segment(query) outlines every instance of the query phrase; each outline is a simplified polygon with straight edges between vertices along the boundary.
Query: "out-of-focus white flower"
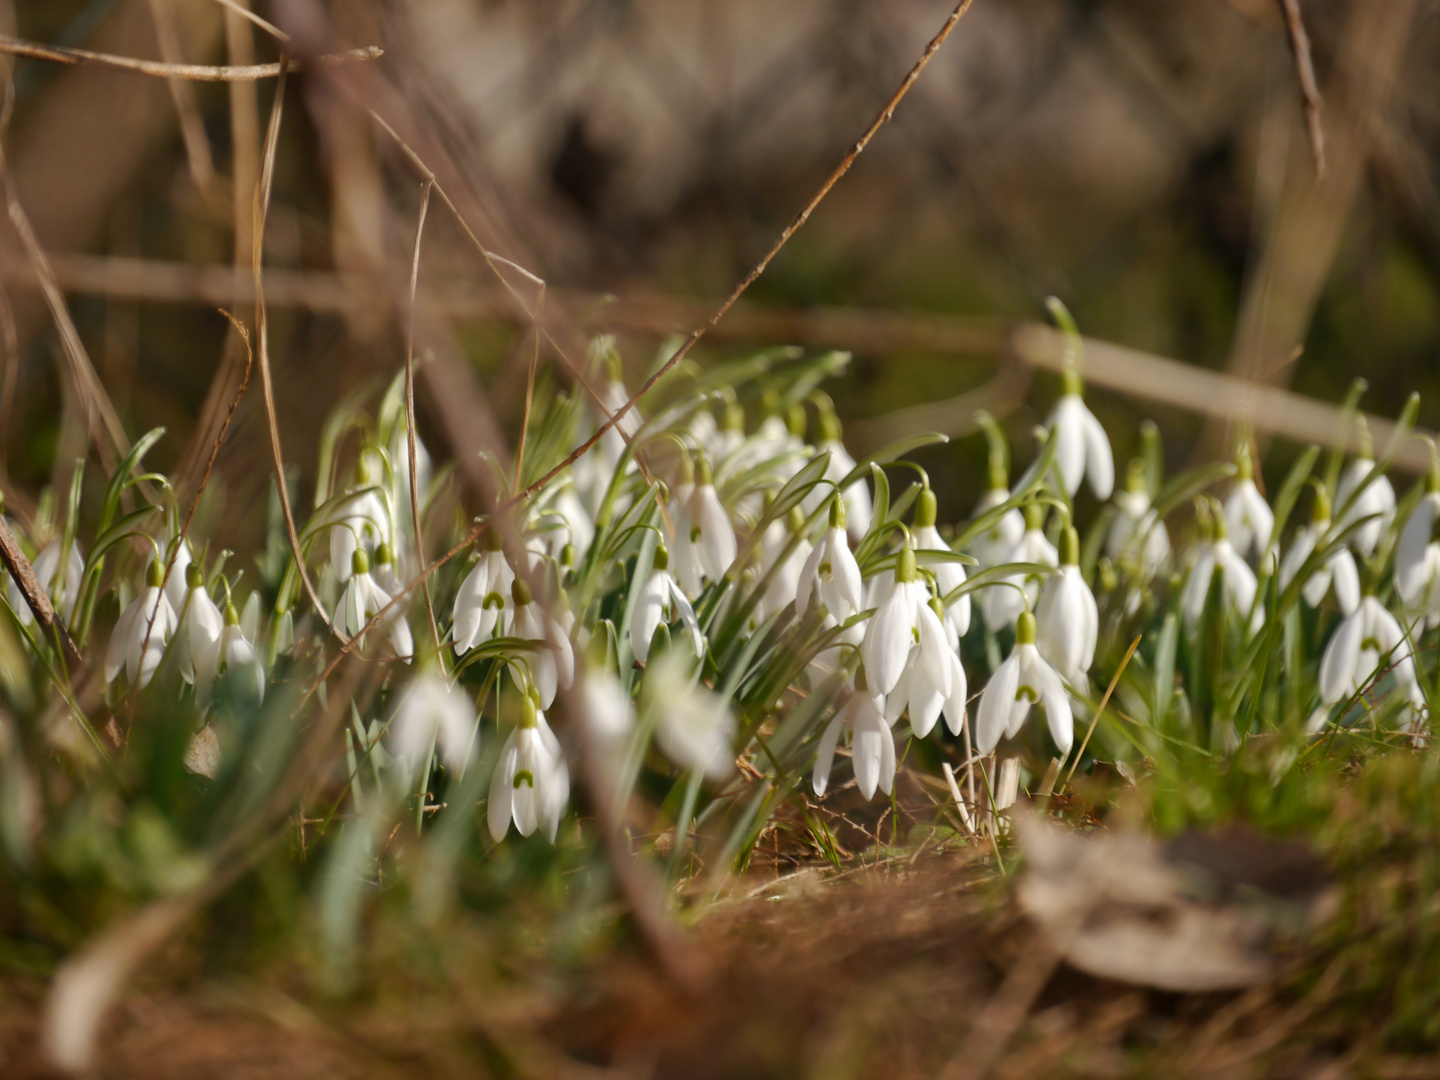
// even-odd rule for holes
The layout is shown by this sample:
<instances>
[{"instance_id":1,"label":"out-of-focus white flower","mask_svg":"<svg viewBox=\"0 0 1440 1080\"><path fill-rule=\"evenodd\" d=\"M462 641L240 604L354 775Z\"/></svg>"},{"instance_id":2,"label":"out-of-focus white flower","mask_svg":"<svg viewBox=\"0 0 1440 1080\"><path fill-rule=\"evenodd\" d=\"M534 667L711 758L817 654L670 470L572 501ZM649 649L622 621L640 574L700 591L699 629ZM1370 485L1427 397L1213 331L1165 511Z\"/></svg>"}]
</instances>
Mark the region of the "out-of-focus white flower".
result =
<instances>
[{"instance_id":1,"label":"out-of-focus white flower","mask_svg":"<svg viewBox=\"0 0 1440 1080\"><path fill-rule=\"evenodd\" d=\"M935 525L937 517L937 499L927 483L917 498L911 535L916 552L931 551L953 554L953 550L940 535ZM946 560L926 566L934 575L937 594L942 600L967 580L964 565L957 561ZM944 609L944 620L948 631L962 638L969 630L972 612L970 595L966 594Z\"/></svg>"},{"instance_id":2,"label":"out-of-focus white flower","mask_svg":"<svg viewBox=\"0 0 1440 1080\"><path fill-rule=\"evenodd\" d=\"M539 646L522 657L540 697L539 705L543 710L551 707L558 689L571 687L574 674L574 655L568 636L556 620L541 608L524 579L516 578L512 585L514 611L510 631L514 637L538 642Z\"/></svg>"},{"instance_id":3,"label":"out-of-focus white flower","mask_svg":"<svg viewBox=\"0 0 1440 1080\"><path fill-rule=\"evenodd\" d=\"M1365 595L1357 608L1339 624L1327 645L1320 664L1319 683L1322 704L1332 705L1358 692L1380 673L1382 663L1387 664L1396 683L1415 703L1423 703L1423 697L1419 694L1413 661L1400 624L1373 595Z\"/></svg>"},{"instance_id":4,"label":"out-of-focus white flower","mask_svg":"<svg viewBox=\"0 0 1440 1080\"><path fill-rule=\"evenodd\" d=\"M597 760L600 774L613 796L621 794L618 789L627 744L635 728L634 706L620 681L601 659L588 663L577 687L582 720L589 743L589 750Z\"/></svg>"},{"instance_id":5,"label":"out-of-focus white flower","mask_svg":"<svg viewBox=\"0 0 1440 1080\"><path fill-rule=\"evenodd\" d=\"M358 467L359 486L333 510L330 534L331 563L338 581L347 582L352 571L354 552L360 547L370 556L376 547L391 536L390 515L380 489L371 482L368 455L362 452Z\"/></svg>"},{"instance_id":6,"label":"out-of-focus white flower","mask_svg":"<svg viewBox=\"0 0 1440 1080\"><path fill-rule=\"evenodd\" d=\"M1079 376L1073 371L1066 371L1065 376L1065 391L1049 417L1047 426L1056 432L1057 443L1055 459L1067 490L1073 497L1083 478L1088 478L1090 487L1098 499L1109 499L1113 488L1114 474L1113 456L1107 433L1085 404L1081 396Z\"/></svg>"},{"instance_id":7,"label":"out-of-focus white flower","mask_svg":"<svg viewBox=\"0 0 1440 1080\"><path fill-rule=\"evenodd\" d=\"M73 618L80 591L84 570L84 559L78 541L73 541L61 573L61 537L55 537L45 545L36 557L32 566L37 582L50 598L55 611L62 621L68 625ZM7 576L7 598L13 611L24 625L29 625L34 621L34 617L17 583Z\"/></svg>"},{"instance_id":8,"label":"out-of-focus white flower","mask_svg":"<svg viewBox=\"0 0 1440 1080\"><path fill-rule=\"evenodd\" d=\"M176 627L176 616L161 588L164 574L163 564L158 559L152 561L147 569L146 588L124 610L116 623L105 658L105 675L107 682L113 682L123 666L132 686L143 688L149 683L161 661L166 647Z\"/></svg>"},{"instance_id":9,"label":"out-of-focus white flower","mask_svg":"<svg viewBox=\"0 0 1440 1080\"><path fill-rule=\"evenodd\" d=\"M805 519L797 506L792 510L789 523L776 519L768 525L761 539L756 577L762 580L768 573L769 583L756 605L753 615L753 625L758 625L796 599L803 569L814 549L804 536L795 536ZM787 555L786 550L794 539L795 545Z\"/></svg>"},{"instance_id":10,"label":"out-of-focus white flower","mask_svg":"<svg viewBox=\"0 0 1440 1080\"><path fill-rule=\"evenodd\" d=\"M1223 602L1242 621L1248 620L1248 629L1251 634L1257 632L1264 622L1264 607L1256 602L1257 583L1254 573L1242 557L1235 551L1228 538L1223 517L1213 519L1214 536L1197 546L1197 554L1182 595L1181 605L1183 616L1193 624L1201 618L1213 579L1217 573L1221 577Z\"/></svg>"},{"instance_id":11,"label":"out-of-focus white flower","mask_svg":"<svg viewBox=\"0 0 1440 1080\"><path fill-rule=\"evenodd\" d=\"M460 587L454 602L452 636L456 656L462 656L476 645L489 639L498 629L502 633L508 628L511 594L515 574L503 554L503 540L498 530L492 526L482 534L482 553Z\"/></svg>"},{"instance_id":12,"label":"out-of-focus white flower","mask_svg":"<svg viewBox=\"0 0 1440 1080\"><path fill-rule=\"evenodd\" d=\"M1356 552L1367 558L1372 555L1393 520L1396 504L1393 487L1385 476L1377 474L1371 483L1365 483L1377 466L1368 456L1360 456L1351 461L1342 472L1336 489L1335 502L1340 509L1338 524L1342 530L1365 518L1372 518L1357 529L1351 541Z\"/></svg>"},{"instance_id":13,"label":"out-of-focus white flower","mask_svg":"<svg viewBox=\"0 0 1440 1080\"><path fill-rule=\"evenodd\" d=\"M704 772L712 780L722 780L733 772L735 757L733 747L734 719L727 701L694 681L690 673L690 662L672 649L648 668L642 687L647 711L654 709L656 717L655 737L660 749L680 767Z\"/></svg>"},{"instance_id":14,"label":"out-of-focus white flower","mask_svg":"<svg viewBox=\"0 0 1440 1080\"><path fill-rule=\"evenodd\" d=\"M1095 599L1079 568L1079 538L1072 525L1063 530L1059 570L1048 579L1041 591L1036 610L1037 635L1036 646L1040 653L1071 686L1084 688L1088 683L1088 672L1092 664L1098 636L1098 611Z\"/></svg>"},{"instance_id":15,"label":"out-of-focus white flower","mask_svg":"<svg viewBox=\"0 0 1440 1080\"><path fill-rule=\"evenodd\" d=\"M951 668L946 657L950 650L943 624L930 606L928 589L918 578L914 552L908 543L898 553L893 586L867 624L861 651L872 691L878 695L887 695L895 688L911 657L912 646L920 652L913 662L923 665L932 685L944 696L951 692Z\"/></svg>"},{"instance_id":16,"label":"out-of-focus white flower","mask_svg":"<svg viewBox=\"0 0 1440 1080\"><path fill-rule=\"evenodd\" d=\"M841 429L833 410L828 405L821 410L820 423L821 439L817 451L830 453L824 479L838 486L856 467L856 463L841 441ZM866 479L863 475L840 492L846 504L849 535L858 542L869 529L873 512L873 505Z\"/></svg>"},{"instance_id":17,"label":"out-of-focus white flower","mask_svg":"<svg viewBox=\"0 0 1440 1080\"><path fill-rule=\"evenodd\" d=\"M570 784L569 773L559 742L529 693L522 698L520 723L507 738L491 783L487 808L487 822L492 838L498 842L504 837L511 823L522 836L530 836L539 826L550 842L554 843L559 821L567 808Z\"/></svg>"},{"instance_id":18,"label":"out-of-focus white flower","mask_svg":"<svg viewBox=\"0 0 1440 1080\"><path fill-rule=\"evenodd\" d=\"M1137 460L1131 464L1125 489L1115 493L1115 504L1117 511L1106 537L1106 554L1113 560L1120 561L1137 572L1141 583L1148 583L1163 569L1170 556L1171 547L1167 530L1154 512L1145 482L1143 464Z\"/></svg>"},{"instance_id":19,"label":"out-of-focus white flower","mask_svg":"<svg viewBox=\"0 0 1440 1080\"><path fill-rule=\"evenodd\" d=\"M981 601L982 615L991 631L997 631L1013 622L1036 603L1044 575L1031 571L1008 575L1002 582L985 589ZM1058 552L1042 532L1043 508L1033 504L1026 509L1026 528L1014 547L999 563L1027 563L1058 567Z\"/></svg>"},{"instance_id":20,"label":"out-of-focus white flower","mask_svg":"<svg viewBox=\"0 0 1440 1080\"><path fill-rule=\"evenodd\" d=\"M1012 507L1001 515L996 523L979 535L969 546L981 569L987 569L1005 562L1020 540L1026 529L1024 517L1019 509ZM978 502L972 515L972 520L976 520L1005 503L1011 498L1011 493L1005 485L1003 471L997 475L992 469L991 486Z\"/></svg>"},{"instance_id":21,"label":"out-of-focus white flower","mask_svg":"<svg viewBox=\"0 0 1440 1080\"><path fill-rule=\"evenodd\" d=\"M719 499L707 459L701 458L697 485L679 485L673 511L674 535L671 550L676 579L690 596L698 595L705 581L718 581L736 560L737 546L734 528Z\"/></svg>"},{"instance_id":22,"label":"out-of-focus white flower","mask_svg":"<svg viewBox=\"0 0 1440 1080\"><path fill-rule=\"evenodd\" d=\"M1269 547L1274 521L1274 514L1255 485L1252 461L1248 452L1242 452L1237 463L1236 479L1224 505L1223 511L1232 546L1243 558L1259 560Z\"/></svg>"},{"instance_id":23,"label":"out-of-focus white flower","mask_svg":"<svg viewBox=\"0 0 1440 1080\"><path fill-rule=\"evenodd\" d=\"M795 597L796 615L803 618L813 599L818 599L832 618L842 623L860 610L862 585L860 568L848 544L846 525L848 511L844 500L836 499L831 503L829 526L809 555L799 573Z\"/></svg>"},{"instance_id":24,"label":"out-of-focus white flower","mask_svg":"<svg viewBox=\"0 0 1440 1080\"><path fill-rule=\"evenodd\" d=\"M1345 615L1353 614L1360 602L1360 581L1357 567L1349 549L1342 546L1313 573L1301 587L1301 598L1312 608L1318 607L1333 584L1337 605ZM1281 563L1278 584L1282 591L1287 588L1332 528L1329 501L1323 490L1317 490L1311 522L1296 533Z\"/></svg>"},{"instance_id":25,"label":"out-of-focus white flower","mask_svg":"<svg viewBox=\"0 0 1440 1080\"><path fill-rule=\"evenodd\" d=\"M405 761L411 770L422 767L434 745L446 767L463 771L474 758L479 738L476 709L470 697L444 678L423 670L406 687L396 707L390 727L392 756Z\"/></svg>"},{"instance_id":26,"label":"out-of-focus white flower","mask_svg":"<svg viewBox=\"0 0 1440 1080\"><path fill-rule=\"evenodd\" d=\"M878 789L888 796L892 792L896 767L894 736L881 710L879 701L868 689L864 667L855 674L855 690L834 716L821 736L812 775L812 785L817 796L823 796L827 788L835 751L842 731L850 733L853 766L858 789L868 801Z\"/></svg>"},{"instance_id":27,"label":"out-of-focus white flower","mask_svg":"<svg viewBox=\"0 0 1440 1080\"><path fill-rule=\"evenodd\" d=\"M1067 754L1073 743L1073 715L1068 695L1059 676L1036 648L1036 620L1027 610L1017 619L1015 644L1010 655L999 667L982 693L976 719L976 748L980 754L989 754L1003 737L1013 737L1018 734L1033 705L1039 704L1044 707L1051 736L1062 755Z\"/></svg>"},{"instance_id":28,"label":"out-of-focus white flower","mask_svg":"<svg viewBox=\"0 0 1440 1080\"><path fill-rule=\"evenodd\" d=\"M334 614L334 619L344 633L351 636L359 635L366 623L391 603L392 598L371 576L369 558L363 548L357 548L352 555L352 572ZM409 663L413 657L414 646L410 628L404 616L403 604L392 608L380 625L397 656Z\"/></svg>"},{"instance_id":29,"label":"out-of-focus white flower","mask_svg":"<svg viewBox=\"0 0 1440 1080\"><path fill-rule=\"evenodd\" d=\"M227 604L224 614L224 624L214 657L217 667L202 671L197 661L197 698L203 701L208 695L209 686L215 677L223 673L230 673L233 678L245 671L253 679L257 702L264 700L265 676L263 667L255 655L252 642L247 639L240 625L240 618L233 604Z\"/></svg>"},{"instance_id":30,"label":"out-of-focus white flower","mask_svg":"<svg viewBox=\"0 0 1440 1080\"><path fill-rule=\"evenodd\" d=\"M1416 613L1424 616L1429 627L1440 624L1440 544L1437 540L1437 527L1440 523L1440 471L1432 470L1427 482L1427 490L1402 529L1396 551L1394 577L1395 587L1405 605Z\"/></svg>"},{"instance_id":31,"label":"out-of-focus white flower","mask_svg":"<svg viewBox=\"0 0 1440 1080\"><path fill-rule=\"evenodd\" d=\"M630 632L631 652L636 659L643 663L648 660L650 645L656 629L678 617L689 632L695 656L704 657L705 642L691 604L668 571L669 559L667 550L662 544L656 550L650 575L640 590L632 617Z\"/></svg>"}]
</instances>

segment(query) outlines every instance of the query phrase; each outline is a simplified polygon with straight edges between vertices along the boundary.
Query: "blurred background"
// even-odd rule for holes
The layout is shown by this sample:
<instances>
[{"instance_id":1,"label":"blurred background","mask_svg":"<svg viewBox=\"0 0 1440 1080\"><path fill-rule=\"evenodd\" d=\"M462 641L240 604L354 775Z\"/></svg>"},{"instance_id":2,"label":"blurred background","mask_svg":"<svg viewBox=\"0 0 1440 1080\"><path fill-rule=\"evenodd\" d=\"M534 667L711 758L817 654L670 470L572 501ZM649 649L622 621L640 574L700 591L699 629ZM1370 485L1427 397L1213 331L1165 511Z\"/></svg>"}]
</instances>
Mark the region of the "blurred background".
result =
<instances>
[{"instance_id":1,"label":"blurred background","mask_svg":"<svg viewBox=\"0 0 1440 1080\"><path fill-rule=\"evenodd\" d=\"M1421 427L1440 422L1440 64L1440 4L1427 0L1300 0L1319 93L1324 173L1307 130L1295 57L1279 0L977 0L886 128L697 356L703 360L777 342L854 351L848 373L832 387L854 450L924 427L967 434L977 405L1001 415L1024 459L1059 383L1016 357L1005 326L1043 317L1045 296L1061 296L1088 336L1336 402L1357 374L1370 381L1365 408L1393 416L1410 390L1422 391ZM633 389L671 335L698 327L770 244L871 120L953 7L947 0L726 0L256 0L257 11L291 34L298 54L378 44L383 59L293 77L287 90L264 253L278 412L287 458L309 474L322 418L343 394L403 363L407 290L423 171L364 110L373 107L439 177L461 214L431 202L419 275L417 343L474 378L422 386L421 429L443 456L481 402L512 445L533 341L527 317L545 281L546 365L583 355L583 335L604 328L619 333ZM217 307L253 324L250 206L275 81L171 83L144 75L14 58L13 114L3 140L13 189L68 299L79 336L131 437L157 424L171 432L151 460L192 479L243 368L243 349ZM20 512L43 484L66 478L93 430L11 215L0 241L9 311L0 414L5 491ZM215 0L21 0L5 16L16 37L133 57L212 64L275 60L274 38ZM1122 380L1090 394L1123 459L1144 416L1159 421L1172 466L1229 449L1226 427L1192 410L1182 389L1165 402L1128 395ZM259 394L244 399L217 469L226 535L259 528L269 454ZM925 453L944 508L967 509L984 484L983 440L971 437ZM483 259L459 219L483 246L529 272ZM1266 460L1273 472L1295 449L1280 442Z\"/></svg>"}]
</instances>

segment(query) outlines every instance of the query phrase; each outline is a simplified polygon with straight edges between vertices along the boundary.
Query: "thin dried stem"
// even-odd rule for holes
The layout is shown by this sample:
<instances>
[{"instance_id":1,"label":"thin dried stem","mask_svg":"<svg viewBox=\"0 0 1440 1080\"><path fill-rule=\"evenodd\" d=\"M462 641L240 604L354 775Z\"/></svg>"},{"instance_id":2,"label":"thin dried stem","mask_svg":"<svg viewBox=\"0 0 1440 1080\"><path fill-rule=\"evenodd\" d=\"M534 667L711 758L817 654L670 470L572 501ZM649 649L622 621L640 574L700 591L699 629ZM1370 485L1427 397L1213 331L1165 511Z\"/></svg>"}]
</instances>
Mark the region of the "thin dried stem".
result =
<instances>
[{"instance_id":1,"label":"thin dried stem","mask_svg":"<svg viewBox=\"0 0 1440 1080\"><path fill-rule=\"evenodd\" d=\"M84 668L84 659L64 626L56 616L50 598L35 576L32 565L25 555L18 541L0 516L0 559L21 592L48 640L58 643L65 662L72 669L78 671Z\"/></svg>"},{"instance_id":2,"label":"thin dried stem","mask_svg":"<svg viewBox=\"0 0 1440 1080\"><path fill-rule=\"evenodd\" d=\"M300 61L290 58L277 63L236 66L196 65L151 61L94 52L89 50L40 44L0 34L0 53L47 61L68 66L96 66L161 78L216 82L249 81L274 77L304 69ZM317 63L321 66L376 60L384 54L378 46L367 46L317 57Z\"/></svg>"},{"instance_id":3,"label":"thin dried stem","mask_svg":"<svg viewBox=\"0 0 1440 1080\"><path fill-rule=\"evenodd\" d=\"M1327 168L1324 133L1322 123L1322 100L1315 74L1310 43L1301 13L1299 0L1278 0L1286 24L1287 34L1293 55L1317 180L1323 180L1327 174Z\"/></svg>"},{"instance_id":4,"label":"thin dried stem","mask_svg":"<svg viewBox=\"0 0 1440 1080\"><path fill-rule=\"evenodd\" d=\"M283 44L289 44L290 37L274 25L235 0L215 0L215 2L273 36ZM231 62L235 66L233 58Z\"/></svg>"},{"instance_id":5,"label":"thin dried stem","mask_svg":"<svg viewBox=\"0 0 1440 1080\"><path fill-rule=\"evenodd\" d=\"M416 443L417 439L414 399L414 313L423 235L433 183L428 180L423 186L417 221L411 272L406 326L405 399L410 498L416 558L422 578L426 569L426 560L419 503L417 455ZM423 589L429 623L437 654L442 647L428 578L424 578Z\"/></svg>"},{"instance_id":6,"label":"thin dried stem","mask_svg":"<svg viewBox=\"0 0 1440 1080\"><path fill-rule=\"evenodd\" d=\"M167 82L179 119L182 137L192 178L201 192L208 195L215 179L215 169L213 159L191 81L179 78L169 78ZM151 14L161 55L165 62L176 65L182 52L174 23L171 0L149 0Z\"/></svg>"}]
</instances>

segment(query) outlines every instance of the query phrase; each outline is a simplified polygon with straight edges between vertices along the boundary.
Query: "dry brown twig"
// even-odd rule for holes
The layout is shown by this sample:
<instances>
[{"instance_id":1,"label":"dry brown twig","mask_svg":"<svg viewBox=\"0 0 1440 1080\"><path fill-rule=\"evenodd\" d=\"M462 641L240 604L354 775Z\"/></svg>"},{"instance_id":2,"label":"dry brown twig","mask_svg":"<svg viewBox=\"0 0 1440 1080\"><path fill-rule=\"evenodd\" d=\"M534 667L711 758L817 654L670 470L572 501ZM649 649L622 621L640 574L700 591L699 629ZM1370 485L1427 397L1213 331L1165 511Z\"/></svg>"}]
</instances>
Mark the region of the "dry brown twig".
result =
<instances>
[{"instance_id":1,"label":"dry brown twig","mask_svg":"<svg viewBox=\"0 0 1440 1080\"><path fill-rule=\"evenodd\" d=\"M1317 180L1323 180L1327 172L1325 144L1321 113L1322 99L1316 79L1310 42L1302 17L1299 0L1278 0L1283 15L1295 65L1315 168Z\"/></svg>"},{"instance_id":2,"label":"dry brown twig","mask_svg":"<svg viewBox=\"0 0 1440 1080\"><path fill-rule=\"evenodd\" d=\"M66 664L77 672L84 668L84 660L70 635L57 617L48 595L35 576L32 565L25 555L18 541L0 516L0 559L21 592L48 640L59 643L59 648Z\"/></svg>"},{"instance_id":3,"label":"dry brown twig","mask_svg":"<svg viewBox=\"0 0 1440 1080\"><path fill-rule=\"evenodd\" d=\"M92 65L159 78L217 82L246 81L277 77L282 74L304 70L299 60L285 58L282 62L242 66L185 64L150 61L95 52L83 49L39 44L0 34L0 53L72 66ZM383 56L383 50L376 46L367 46L317 57L317 63L321 66L369 61Z\"/></svg>"}]
</instances>

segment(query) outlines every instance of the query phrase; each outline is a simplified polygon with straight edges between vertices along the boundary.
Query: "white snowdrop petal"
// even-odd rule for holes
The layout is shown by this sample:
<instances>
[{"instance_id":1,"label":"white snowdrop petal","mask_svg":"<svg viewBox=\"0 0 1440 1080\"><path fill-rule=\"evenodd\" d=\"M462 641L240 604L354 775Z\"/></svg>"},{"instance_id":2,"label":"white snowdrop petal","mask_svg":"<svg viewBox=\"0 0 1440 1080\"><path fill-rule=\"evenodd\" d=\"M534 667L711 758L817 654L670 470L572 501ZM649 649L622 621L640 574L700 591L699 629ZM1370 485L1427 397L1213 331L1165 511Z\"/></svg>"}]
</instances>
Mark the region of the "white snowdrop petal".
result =
<instances>
[{"instance_id":1,"label":"white snowdrop petal","mask_svg":"<svg viewBox=\"0 0 1440 1080\"><path fill-rule=\"evenodd\" d=\"M833 766L833 760L839 737L844 727L852 706L848 701L835 715L826 727L818 744L816 759L812 773L812 786L816 796L823 796L828 786L829 776Z\"/></svg>"},{"instance_id":2,"label":"white snowdrop petal","mask_svg":"<svg viewBox=\"0 0 1440 1080\"><path fill-rule=\"evenodd\" d=\"M1097 419L1082 402L1080 409L1085 441L1085 456L1086 476L1096 497L1102 501L1110 498L1113 490L1114 478L1113 456L1108 436Z\"/></svg>"},{"instance_id":3,"label":"white snowdrop petal","mask_svg":"<svg viewBox=\"0 0 1440 1080\"><path fill-rule=\"evenodd\" d=\"M1323 654L1319 672L1319 685L1322 703L1333 704L1346 697L1355 678L1365 623L1363 608L1359 610L1342 621L1333 634Z\"/></svg>"},{"instance_id":4,"label":"white snowdrop petal","mask_svg":"<svg viewBox=\"0 0 1440 1080\"><path fill-rule=\"evenodd\" d=\"M977 753L987 754L993 751L1009 726L1011 712L1020 680L1020 661L1017 655L1013 652L996 671L982 693L977 711L975 735Z\"/></svg>"}]
</instances>

